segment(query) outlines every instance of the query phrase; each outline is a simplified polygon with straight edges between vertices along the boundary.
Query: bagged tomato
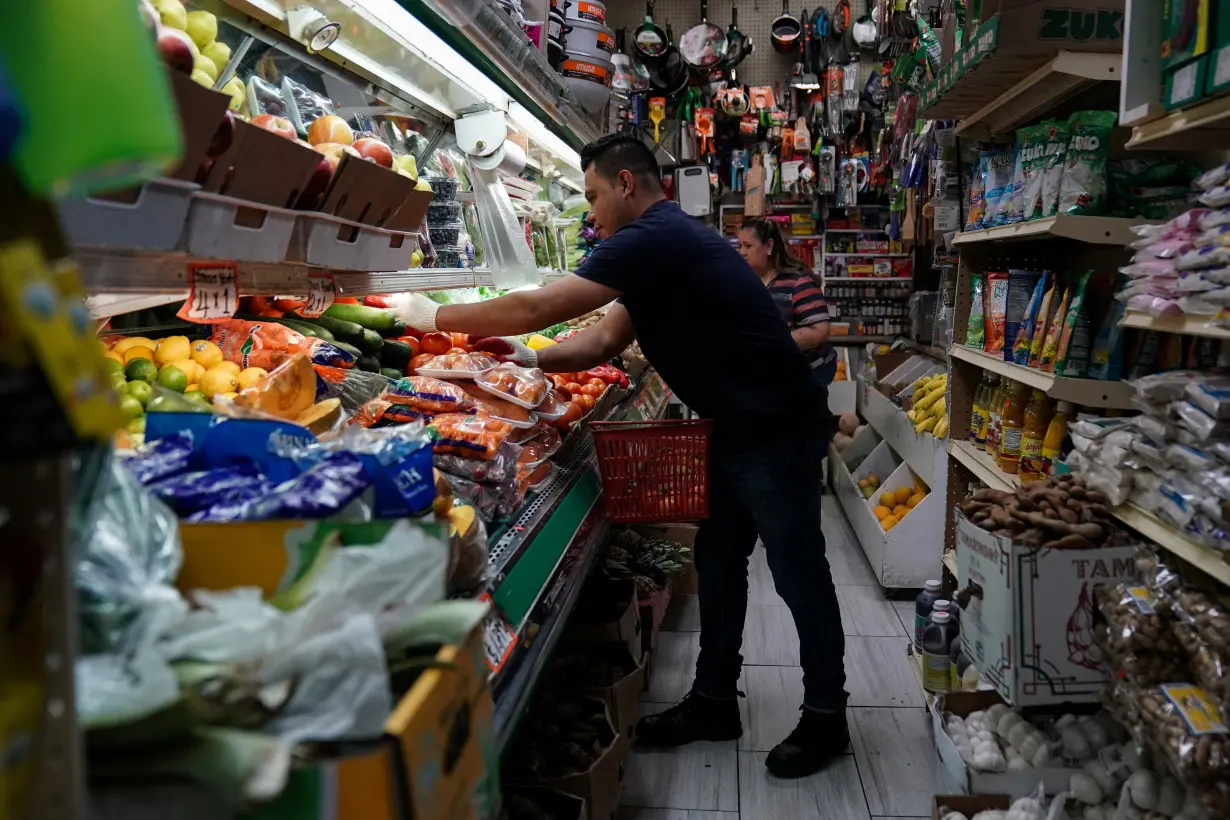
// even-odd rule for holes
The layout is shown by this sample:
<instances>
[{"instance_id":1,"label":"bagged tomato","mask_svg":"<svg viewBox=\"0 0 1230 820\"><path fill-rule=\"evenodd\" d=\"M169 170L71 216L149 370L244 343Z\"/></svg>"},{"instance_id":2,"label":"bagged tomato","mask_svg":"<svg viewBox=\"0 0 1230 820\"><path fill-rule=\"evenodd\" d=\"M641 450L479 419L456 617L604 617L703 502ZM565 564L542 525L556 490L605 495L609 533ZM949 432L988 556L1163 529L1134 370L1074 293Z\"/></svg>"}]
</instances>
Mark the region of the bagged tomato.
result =
<instances>
[{"instance_id":1,"label":"bagged tomato","mask_svg":"<svg viewBox=\"0 0 1230 820\"><path fill-rule=\"evenodd\" d=\"M496 366L498 361L483 353L447 353L438 355L414 367L417 374L440 379L473 379L479 374Z\"/></svg>"},{"instance_id":2,"label":"bagged tomato","mask_svg":"<svg viewBox=\"0 0 1230 820\"><path fill-rule=\"evenodd\" d=\"M448 413L469 410L473 405L472 399L462 387L442 380L425 376L412 376L401 378L386 388L382 397L389 402L407 405L422 411L433 413Z\"/></svg>"},{"instance_id":3,"label":"bagged tomato","mask_svg":"<svg viewBox=\"0 0 1230 820\"><path fill-rule=\"evenodd\" d=\"M551 389L545 398L534 410L535 415L541 420L552 422L563 416L568 407L568 402L564 400L559 391L555 389Z\"/></svg>"},{"instance_id":4,"label":"bagged tomato","mask_svg":"<svg viewBox=\"0 0 1230 820\"><path fill-rule=\"evenodd\" d=\"M513 429L508 423L494 419L484 413L469 415L451 413L436 416L428 428L428 433L435 442L435 452L448 453L484 459L493 459Z\"/></svg>"},{"instance_id":5,"label":"bagged tomato","mask_svg":"<svg viewBox=\"0 0 1230 820\"><path fill-rule=\"evenodd\" d=\"M512 402L486 391L475 383L466 381L459 381L458 386L467 393L479 410L485 412L493 418L506 422L516 429L532 429L537 423L538 419L535 412L530 411Z\"/></svg>"},{"instance_id":6,"label":"bagged tomato","mask_svg":"<svg viewBox=\"0 0 1230 820\"><path fill-rule=\"evenodd\" d=\"M554 440L540 438L525 442L520 445L520 452L517 461L532 470L545 461L559 449L560 440L557 436Z\"/></svg>"},{"instance_id":7,"label":"bagged tomato","mask_svg":"<svg viewBox=\"0 0 1230 820\"><path fill-rule=\"evenodd\" d=\"M537 368L524 368L511 363L503 363L474 377L475 383L483 389L508 401L528 409L533 409L547 396L549 386L543 371Z\"/></svg>"}]
</instances>

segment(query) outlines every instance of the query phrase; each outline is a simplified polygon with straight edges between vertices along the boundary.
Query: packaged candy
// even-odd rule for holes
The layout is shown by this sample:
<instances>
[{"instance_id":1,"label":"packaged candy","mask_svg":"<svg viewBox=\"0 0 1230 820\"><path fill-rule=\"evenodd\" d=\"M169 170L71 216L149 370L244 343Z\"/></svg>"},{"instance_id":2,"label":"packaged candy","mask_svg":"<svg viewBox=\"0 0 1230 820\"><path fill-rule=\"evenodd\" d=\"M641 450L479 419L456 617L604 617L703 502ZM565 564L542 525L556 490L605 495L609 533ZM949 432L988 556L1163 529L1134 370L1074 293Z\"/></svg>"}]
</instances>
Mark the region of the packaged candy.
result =
<instances>
[{"instance_id":1,"label":"packaged candy","mask_svg":"<svg viewBox=\"0 0 1230 820\"><path fill-rule=\"evenodd\" d=\"M472 379L478 374L494 368L498 363L494 358L482 353L447 353L435 356L417 367L416 374L441 379Z\"/></svg>"},{"instance_id":2,"label":"packaged candy","mask_svg":"<svg viewBox=\"0 0 1230 820\"><path fill-rule=\"evenodd\" d=\"M437 415L428 427L428 433L435 442L436 452L448 453L484 459L493 459L513 429L508 423L493 419L484 413L473 415L452 414Z\"/></svg>"},{"instance_id":3,"label":"packaged candy","mask_svg":"<svg viewBox=\"0 0 1230 820\"><path fill-rule=\"evenodd\" d=\"M411 407L431 414L459 412L473 408L473 401L463 386L427 376L419 375L402 378L394 382L385 389L381 397L386 401Z\"/></svg>"},{"instance_id":4,"label":"packaged candy","mask_svg":"<svg viewBox=\"0 0 1230 820\"><path fill-rule=\"evenodd\" d=\"M984 198L984 213L981 225L985 228L1003 224L1006 220L1011 203L1014 186L1015 154L1012 146L986 144L980 147L979 157L980 171L983 180Z\"/></svg>"},{"instance_id":5,"label":"packaged candy","mask_svg":"<svg viewBox=\"0 0 1230 820\"><path fill-rule=\"evenodd\" d=\"M492 393L476 382L463 381L457 383L467 392L476 408L494 418L506 422L516 429L532 429L538 424L537 414L520 405Z\"/></svg>"},{"instance_id":6,"label":"packaged candy","mask_svg":"<svg viewBox=\"0 0 1230 820\"><path fill-rule=\"evenodd\" d=\"M474 377L475 384L484 390L512 403L527 409L534 409L547 395L549 384L541 369L535 368L524 368L512 363L503 363Z\"/></svg>"}]
</instances>

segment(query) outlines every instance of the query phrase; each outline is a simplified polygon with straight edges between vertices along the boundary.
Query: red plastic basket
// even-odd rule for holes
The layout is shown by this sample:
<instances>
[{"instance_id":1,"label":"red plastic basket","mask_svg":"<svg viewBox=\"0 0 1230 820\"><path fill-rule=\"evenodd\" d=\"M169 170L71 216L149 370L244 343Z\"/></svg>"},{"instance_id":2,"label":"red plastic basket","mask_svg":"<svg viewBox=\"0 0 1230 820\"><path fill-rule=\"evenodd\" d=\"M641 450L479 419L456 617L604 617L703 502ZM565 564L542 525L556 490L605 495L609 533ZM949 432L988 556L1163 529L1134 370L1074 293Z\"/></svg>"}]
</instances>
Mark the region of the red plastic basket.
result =
<instances>
[{"instance_id":1,"label":"red plastic basket","mask_svg":"<svg viewBox=\"0 0 1230 820\"><path fill-rule=\"evenodd\" d=\"M666 420L662 421L591 422L602 482L605 507L610 520L623 523L644 522L694 521L708 517L710 481L710 440L713 423L709 420Z\"/></svg>"}]
</instances>

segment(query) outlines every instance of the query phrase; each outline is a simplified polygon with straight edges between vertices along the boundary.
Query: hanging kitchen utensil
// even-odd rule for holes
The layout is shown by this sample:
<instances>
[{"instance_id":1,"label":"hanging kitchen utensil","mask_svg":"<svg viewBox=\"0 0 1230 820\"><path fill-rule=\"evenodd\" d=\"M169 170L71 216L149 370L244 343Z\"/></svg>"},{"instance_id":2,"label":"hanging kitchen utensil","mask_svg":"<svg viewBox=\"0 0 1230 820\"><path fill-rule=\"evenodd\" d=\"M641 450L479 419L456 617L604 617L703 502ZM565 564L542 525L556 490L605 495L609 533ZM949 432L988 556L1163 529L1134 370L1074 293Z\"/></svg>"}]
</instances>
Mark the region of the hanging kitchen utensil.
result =
<instances>
[{"instance_id":1,"label":"hanging kitchen utensil","mask_svg":"<svg viewBox=\"0 0 1230 820\"><path fill-rule=\"evenodd\" d=\"M804 10L801 17L801 22L803 29L803 48L802 71L791 81L791 87L808 91L818 89L820 85L819 81L812 68L812 58L811 47L813 36L813 30L808 12Z\"/></svg>"},{"instance_id":2,"label":"hanging kitchen utensil","mask_svg":"<svg viewBox=\"0 0 1230 820\"><path fill-rule=\"evenodd\" d=\"M797 118L794 130L794 141L793 145L795 153L807 154L811 149L811 136L805 118L801 116Z\"/></svg>"},{"instance_id":3,"label":"hanging kitchen utensil","mask_svg":"<svg viewBox=\"0 0 1230 820\"><path fill-rule=\"evenodd\" d=\"M702 107L695 110L695 120L697 133L700 138L699 150L701 155L714 153L714 145L713 141L715 128L714 120L715 112L713 108Z\"/></svg>"},{"instance_id":4,"label":"hanging kitchen utensil","mask_svg":"<svg viewBox=\"0 0 1230 820\"><path fill-rule=\"evenodd\" d=\"M723 61L726 56L728 45L725 32L718 26L707 21L707 10L708 0L701 0L701 22L687 30L681 38L678 48L687 64L695 68L709 68Z\"/></svg>"},{"instance_id":5,"label":"hanging kitchen utensil","mask_svg":"<svg viewBox=\"0 0 1230 820\"><path fill-rule=\"evenodd\" d=\"M746 57L748 38L737 26L737 6L732 1L731 16L731 23L726 32L727 52L724 62L725 67L733 69Z\"/></svg>"},{"instance_id":6,"label":"hanging kitchen utensil","mask_svg":"<svg viewBox=\"0 0 1230 820\"><path fill-rule=\"evenodd\" d=\"M745 186L744 217L762 216L765 212L766 172L761 153L752 154L749 168L745 176Z\"/></svg>"},{"instance_id":7,"label":"hanging kitchen utensil","mask_svg":"<svg viewBox=\"0 0 1230 820\"><path fill-rule=\"evenodd\" d=\"M654 131L654 140L655 146L659 145L661 141L660 127L666 116L665 110L666 106L666 99L663 97L652 97L649 101L649 119L653 123Z\"/></svg>"},{"instance_id":8,"label":"hanging kitchen utensil","mask_svg":"<svg viewBox=\"0 0 1230 820\"><path fill-rule=\"evenodd\" d=\"M850 62L856 56L857 48L853 56L851 47L852 41L848 34L851 21L851 10L848 0L838 0L831 13L829 22L830 36L830 57L833 62L843 65Z\"/></svg>"},{"instance_id":9,"label":"hanging kitchen utensil","mask_svg":"<svg viewBox=\"0 0 1230 820\"><path fill-rule=\"evenodd\" d=\"M651 60L661 58L670 48L671 39L668 34L656 25L652 18L653 4L651 0L646 5L646 14L640 27L637 31L633 39L634 48L641 57Z\"/></svg>"},{"instance_id":10,"label":"hanging kitchen utensil","mask_svg":"<svg viewBox=\"0 0 1230 820\"><path fill-rule=\"evenodd\" d=\"M721 107L724 113L733 118L740 118L749 111L749 103L745 87L738 81L736 71L731 68L730 77L730 82L721 101Z\"/></svg>"},{"instance_id":11,"label":"hanging kitchen utensil","mask_svg":"<svg viewBox=\"0 0 1230 820\"><path fill-rule=\"evenodd\" d=\"M697 108L700 107L703 101L700 89L695 87L688 87L680 98L678 104L676 111L676 117L686 122L690 122L694 119Z\"/></svg>"},{"instance_id":12,"label":"hanging kitchen utensil","mask_svg":"<svg viewBox=\"0 0 1230 820\"><path fill-rule=\"evenodd\" d=\"M800 21L788 12L788 0L783 0L783 13L774 20L771 26L771 36L773 47L779 54L790 54L797 49L802 31Z\"/></svg>"},{"instance_id":13,"label":"hanging kitchen utensil","mask_svg":"<svg viewBox=\"0 0 1230 820\"><path fill-rule=\"evenodd\" d=\"M679 120L677 161L681 163L694 162L698 155L697 136L696 129L691 121Z\"/></svg>"},{"instance_id":14,"label":"hanging kitchen utensil","mask_svg":"<svg viewBox=\"0 0 1230 820\"><path fill-rule=\"evenodd\" d=\"M811 69L819 77L823 75L830 61L829 33L830 21L829 13L822 7L818 7L812 21L812 35L811 50L812 54Z\"/></svg>"},{"instance_id":15,"label":"hanging kitchen utensil","mask_svg":"<svg viewBox=\"0 0 1230 820\"><path fill-rule=\"evenodd\" d=\"M682 92L687 85L689 78L689 70L681 55L673 45L673 34L669 21L666 26L667 49L660 58L652 62L648 67L651 87L658 94L668 97L672 97Z\"/></svg>"}]
</instances>

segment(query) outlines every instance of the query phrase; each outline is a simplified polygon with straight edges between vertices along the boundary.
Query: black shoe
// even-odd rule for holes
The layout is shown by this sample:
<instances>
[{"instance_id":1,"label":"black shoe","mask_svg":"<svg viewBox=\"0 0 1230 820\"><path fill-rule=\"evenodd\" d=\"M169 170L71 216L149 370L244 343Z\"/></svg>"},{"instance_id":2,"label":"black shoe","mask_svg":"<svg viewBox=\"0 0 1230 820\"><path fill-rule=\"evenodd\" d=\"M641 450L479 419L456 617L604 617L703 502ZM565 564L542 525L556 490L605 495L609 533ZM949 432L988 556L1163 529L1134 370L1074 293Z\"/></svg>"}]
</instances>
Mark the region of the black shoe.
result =
<instances>
[{"instance_id":1,"label":"black shoe","mask_svg":"<svg viewBox=\"0 0 1230 820\"><path fill-rule=\"evenodd\" d=\"M641 718L636 725L636 740L639 745L657 747L675 747L697 741L726 741L738 739L743 734L737 699L716 699L690 693L678 704L659 713Z\"/></svg>"},{"instance_id":2,"label":"black shoe","mask_svg":"<svg viewBox=\"0 0 1230 820\"><path fill-rule=\"evenodd\" d=\"M845 753L850 741L845 713L822 713L803 708L800 721L794 731L771 751L766 758L766 766L772 775L782 778L800 778L818 771L832 758Z\"/></svg>"}]
</instances>

